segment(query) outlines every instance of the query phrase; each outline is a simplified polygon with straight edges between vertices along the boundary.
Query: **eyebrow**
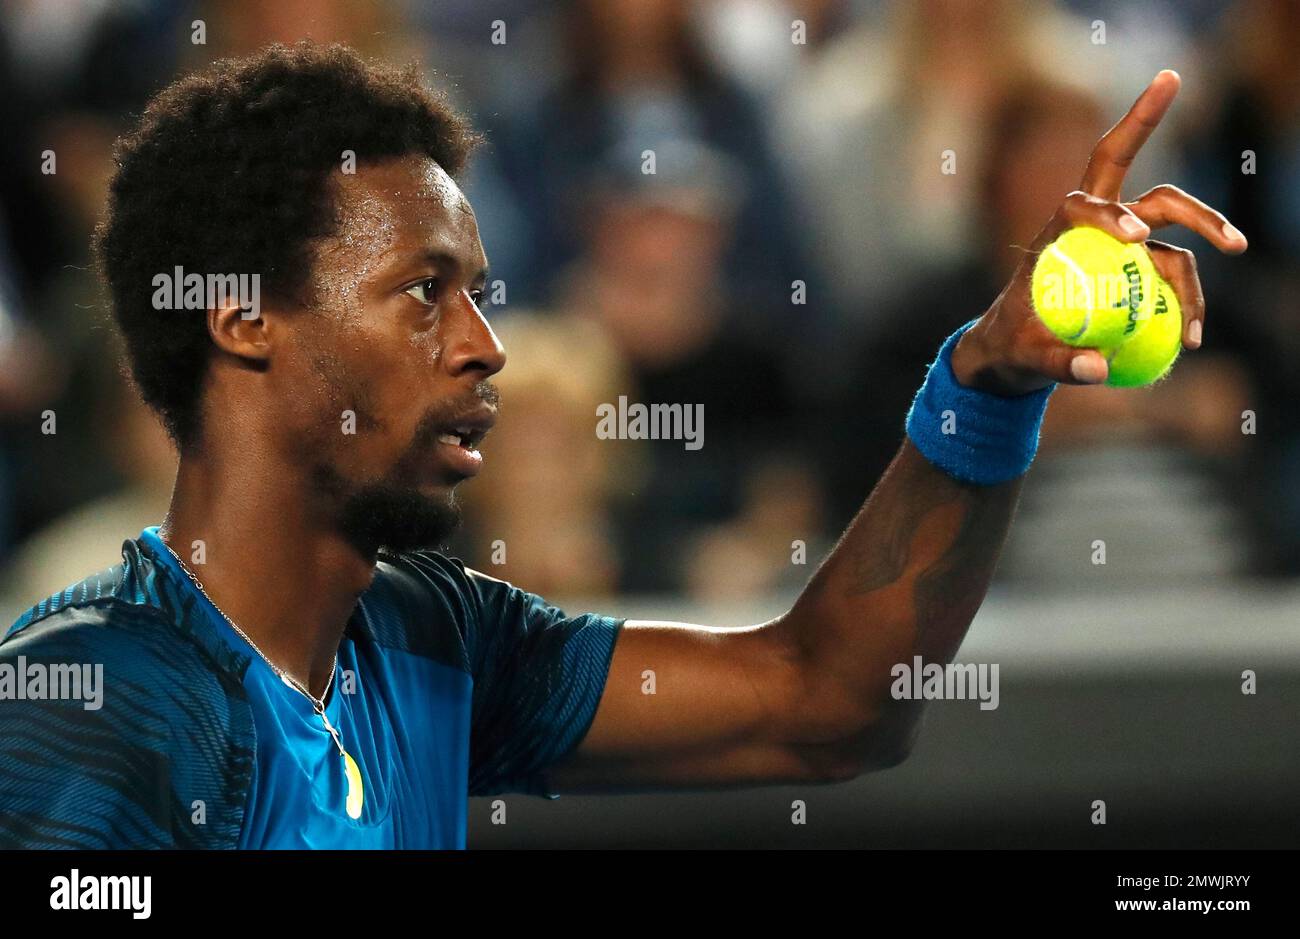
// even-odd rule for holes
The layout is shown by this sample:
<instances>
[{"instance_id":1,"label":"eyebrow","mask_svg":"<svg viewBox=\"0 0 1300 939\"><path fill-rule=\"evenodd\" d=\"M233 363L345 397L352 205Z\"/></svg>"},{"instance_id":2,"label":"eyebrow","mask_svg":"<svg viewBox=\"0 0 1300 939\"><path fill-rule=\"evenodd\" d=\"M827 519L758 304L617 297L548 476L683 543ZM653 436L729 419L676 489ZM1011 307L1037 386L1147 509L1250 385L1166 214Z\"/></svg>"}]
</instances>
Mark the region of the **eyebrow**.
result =
<instances>
[{"instance_id":1,"label":"eyebrow","mask_svg":"<svg viewBox=\"0 0 1300 939\"><path fill-rule=\"evenodd\" d=\"M434 251L427 251L422 255L423 259L434 263L439 266L450 266L460 268L465 266L457 256L445 251L436 250ZM485 265L470 279L474 281L481 280L486 283L490 275L490 265Z\"/></svg>"}]
</instances>

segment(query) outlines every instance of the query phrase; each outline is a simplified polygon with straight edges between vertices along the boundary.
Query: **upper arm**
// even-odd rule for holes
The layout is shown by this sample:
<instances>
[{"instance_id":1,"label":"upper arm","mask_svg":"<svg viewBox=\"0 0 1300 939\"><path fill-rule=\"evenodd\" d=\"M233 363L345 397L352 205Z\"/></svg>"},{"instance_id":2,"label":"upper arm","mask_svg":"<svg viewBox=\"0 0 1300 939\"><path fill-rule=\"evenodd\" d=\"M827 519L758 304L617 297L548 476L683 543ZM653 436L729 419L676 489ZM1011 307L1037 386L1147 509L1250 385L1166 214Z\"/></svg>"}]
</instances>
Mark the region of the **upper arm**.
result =
<instances>
[{"instance_id":1,"label":"upper arm","mask_svg":"<svg viewBox=\"0 0 1300 939\"><path fill-rule=\"evenodd\" d=\"M469 785L471 796L515 790L534 794L746 785L845 778L857 772L845 759L845 729L859 726L852 703L828 682L812 682L788 616L754 627L727 628L652 621L623 621L592 614L571 616L513 585L466 568L475 612L468 644L474 682Z\"/></svg>"},{"instance_id":2,"label":"upper arm","mask_svg":"<svg viewBox=\"0 0 1300 939\"><path fill-rule=\"evenodd\" d=\"M472 680L471 721L468 788L471 795L517 792L548 795L546 770L573 750L589 726L600 700L621 620L594 614L570 616L532 593L465 567L468 606L466 651Z\"/></svg>"},{"instance_id":3,"label":"upper arm","mask_svg":"<svg viewBox=\"0 0 1300 939\"><path fill-rule=\"evenodd\" d=\"M777 620L765 625L732 629L659 622L627 621L615 647L602 699L590 729L575 752L547 775L558 791L606 791L622 789L681 787L687 788L784 782L827 778L827 769L822 757L832 753L835 735L832 714L821 729L803 671Z\"/></svg>"}]
</instances>

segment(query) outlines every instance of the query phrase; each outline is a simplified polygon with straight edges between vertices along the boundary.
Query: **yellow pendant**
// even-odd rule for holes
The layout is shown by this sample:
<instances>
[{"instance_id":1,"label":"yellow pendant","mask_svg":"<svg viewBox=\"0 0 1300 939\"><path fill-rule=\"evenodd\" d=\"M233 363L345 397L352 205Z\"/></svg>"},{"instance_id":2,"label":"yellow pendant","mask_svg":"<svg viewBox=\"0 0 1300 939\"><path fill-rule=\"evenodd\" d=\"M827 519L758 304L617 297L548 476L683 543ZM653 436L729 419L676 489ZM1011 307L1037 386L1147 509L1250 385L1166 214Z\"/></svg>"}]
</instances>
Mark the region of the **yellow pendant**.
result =
<instances>
[{"instance_id":1,"label":"yellow pendant","mask_svg":"<svg viewBox=\"0 0 1300 939\"><path fill-rule=\"evenodd\" d=\"M349 817L355 820L361 816L364 797L362 777L358 765L349 753L344 750L345 771L348 783L348 791L346 801L346 810Z\"/></svg>"}]
</instances>

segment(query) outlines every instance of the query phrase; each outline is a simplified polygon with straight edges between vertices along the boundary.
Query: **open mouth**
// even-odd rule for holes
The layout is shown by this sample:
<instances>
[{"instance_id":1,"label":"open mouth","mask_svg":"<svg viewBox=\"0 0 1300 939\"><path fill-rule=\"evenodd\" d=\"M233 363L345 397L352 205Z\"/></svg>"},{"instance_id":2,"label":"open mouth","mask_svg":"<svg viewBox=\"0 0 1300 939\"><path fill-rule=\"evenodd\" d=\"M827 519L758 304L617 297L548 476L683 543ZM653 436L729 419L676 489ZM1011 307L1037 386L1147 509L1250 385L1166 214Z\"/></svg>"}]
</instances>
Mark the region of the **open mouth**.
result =
<instances>
[{"instance_id":1,"label":"open mouth","mask_svg":"<svg viewBox=\"0 0 1300 939\"><path fill-rule=\"evenodd\" d=\"M436 437L441 465L461 477L475 475L482 466L483 456L479 449L479 445L495 422L495 411L490 408L483 408L472 413L449 421L440 429Z\"/></svg>"},{"instance_id":2,"label":"open mouth","mask_svg":"<svg viewBox=\"0 0 1300 939\"><path fill-rule=\"evenodd\" d=\"M476 428L464 426L454 428L448 432L440 433L437 438L438 442L477 452L478 445L487 432L487 428Z\"/></svg>"}]
</instances>

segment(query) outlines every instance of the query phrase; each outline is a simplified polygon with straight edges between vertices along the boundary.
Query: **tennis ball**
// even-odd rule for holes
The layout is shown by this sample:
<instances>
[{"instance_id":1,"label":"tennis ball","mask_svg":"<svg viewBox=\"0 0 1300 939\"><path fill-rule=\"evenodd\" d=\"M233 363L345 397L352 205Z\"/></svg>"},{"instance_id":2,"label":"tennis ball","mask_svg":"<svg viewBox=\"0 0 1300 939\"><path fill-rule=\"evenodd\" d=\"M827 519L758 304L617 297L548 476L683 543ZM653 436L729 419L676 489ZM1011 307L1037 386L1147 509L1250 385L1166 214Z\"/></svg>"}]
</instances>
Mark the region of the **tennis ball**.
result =
<instances>
[{"instance_id":1,"label":"tennis ball","mask_svg":"<svg viewBox=\"0 0 1300 939\"><path fill-rule=\"evenodd\" d=\"M1157 275L1151 257L1142 245L1125 243L1094 227L1078 227L1067 230L1042 250L1032 272L1031 293L1035 312L1054 334L1069 345L1094 348L1113 347L1137 333L1154 309L1154 280Z\"/></svg>"},{"instance_id":2,"label":"tennis ball","mask_svg":"<svg viewBox=\"0 0 1300 939\"><path fill-rule=\"evenodd\" d=\"M1152 316L1132 337L1113 349L1102 351L1109 363L1108 385L1121 387L1133 387L1152 384L1164 377L1171 369L1180 352L1183 323L1180 304L1172 286L1157 275L1156 282L1156 298Z\"/></svg>"}]
</instances>

